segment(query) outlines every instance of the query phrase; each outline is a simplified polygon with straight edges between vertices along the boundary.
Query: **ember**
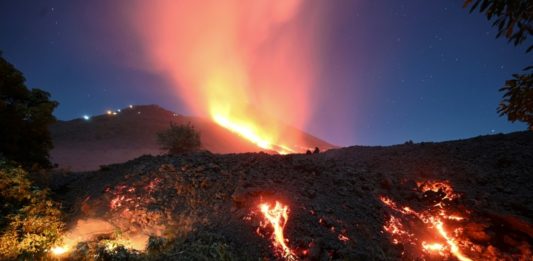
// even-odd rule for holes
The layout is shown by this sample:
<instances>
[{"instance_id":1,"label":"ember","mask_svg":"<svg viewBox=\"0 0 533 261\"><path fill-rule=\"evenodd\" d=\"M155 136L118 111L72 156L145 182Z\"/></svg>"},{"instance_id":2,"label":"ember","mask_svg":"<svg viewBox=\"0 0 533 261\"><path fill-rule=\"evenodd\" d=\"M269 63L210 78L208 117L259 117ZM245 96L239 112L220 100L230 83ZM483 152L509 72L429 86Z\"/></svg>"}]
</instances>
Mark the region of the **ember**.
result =
<instances>
[{"instance_id":1,"label":"ember","mask_svg":"<svg viewBox=\"0 0 533 261\"><path fill-rule=\"evenodd\" d=\"M457 199L458 195L454 193L452 188L450 184L446 181L442 182L436 181L427 181L423 182L417 182L417 186L421 192L426 193L424 192L431 191L437 193L444 193L444 198L443 196L442 200L448 199L449 200Z\"/></svg>"},{"instance_id":2,"label":"ember","mask_svg":"<svg viewBox=\"0 0 533 261\"><path fill-rule=\"evenodd\" d=\"M342 234L339 234L338 237L339 240L343 242L346 242L350 240L348 237Z\"/></svg>"},{"instance_id":3,"label":"ember","mask_svg":"<svg viewBox=\"0 0 533 261\"><path fill-rule=\"evenodd\" d=\"M277 201L272 209L269 203L263 203L258 206L265 219L265 223L261 222L261 226L265 227L269 224L271 225L274 231L273 232L272 237L274 245L281 253L284 258L288 260L296 260L296 257L293 251L287 246L286 241L287 241L284 237L284 229L286 224L288 220L288 214L289 210L287 205L283 205Z\"/></svg>"}]
</instances>

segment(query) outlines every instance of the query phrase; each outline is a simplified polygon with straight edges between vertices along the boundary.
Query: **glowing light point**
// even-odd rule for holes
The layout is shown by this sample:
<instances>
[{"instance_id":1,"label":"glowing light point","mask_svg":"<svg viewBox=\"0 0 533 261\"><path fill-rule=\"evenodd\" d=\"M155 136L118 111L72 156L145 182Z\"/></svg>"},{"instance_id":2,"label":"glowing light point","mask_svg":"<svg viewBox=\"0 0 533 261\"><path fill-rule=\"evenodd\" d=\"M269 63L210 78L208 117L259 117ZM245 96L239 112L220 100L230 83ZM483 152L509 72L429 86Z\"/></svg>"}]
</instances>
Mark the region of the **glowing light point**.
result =
<instances>
[{"instance_id":1,"label":"glowing light point","mask_svg":"<svg viewBox=\"0 0 533 261\"><path fill-rule=\"evenodd\" d=\"M56 255L57 256L63 255L64 254L68 251L66 247L57 246L51 249L52 254Z\"/></svg>"},{"instance_id":2,"label":"glowing light point","mask_svg":"<svg viewBox=\"0 0 533 261\"><path fill-rule=\"evenodd\" d=\"M131 105L127 106L131 109L133 108L133 105L129 104Z\"/></svg>"},{"instance_id":3,"label":"glowing light point","mask_svg":"<svg viewBox=\"0 0 533 261\"><path fill-rule=\"evenodd\" d=\"M439 243L433 243L429 244L424 241L422 244L423 248L430 251L443 251L445 249L444 245L443 245Z\"/></svg>"},{"instance_id":4,"label":"glowing light point","mask_svg":"<svg viewBox=\"0 0 533 261\"><path fill-rule=\"evenodd\" d=\"M90 116L86 115L83 115L83 119L87 121L90 120Z\"/></svg>"},{"instance_id":5,"label":"glowing light point","mask_svg":"<svg viewBox=\"0 0 533 261\"><path fill-rule=\"evenodd\" d=\"M106 113L108 115L112 115L113 113L113 111L109 110L107 110Z\"/></svg>"}]
</instances>

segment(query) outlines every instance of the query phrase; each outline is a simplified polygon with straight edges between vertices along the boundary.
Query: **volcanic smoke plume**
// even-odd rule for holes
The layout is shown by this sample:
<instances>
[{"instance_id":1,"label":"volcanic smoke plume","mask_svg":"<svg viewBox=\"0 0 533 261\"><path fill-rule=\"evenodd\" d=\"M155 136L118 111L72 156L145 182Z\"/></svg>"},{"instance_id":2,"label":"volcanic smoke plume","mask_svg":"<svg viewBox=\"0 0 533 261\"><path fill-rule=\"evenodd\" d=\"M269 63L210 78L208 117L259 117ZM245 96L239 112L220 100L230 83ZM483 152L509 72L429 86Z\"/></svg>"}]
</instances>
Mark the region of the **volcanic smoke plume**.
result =
<instances>
[{"instance_id":1,"label":"volcanic smoke plume","mask_svg":"<svg viewBox=\"0 0 533 261\"><path fill-rule=\"evenodd\" d=\"M180 96L195 113L208 116L217 123L239 134L264 149L273 150L283 153L305 149L298 147L298 140L287 140L280 132L282 127L281 120L295 127L303 127L308 117L310 97L315 65L314 50L316 46L317 24L317 8L298 0L274 1L267 0L251 1L205 1L184 0L180 1L140 1L134 4L130 18L141 43L144 56L149 67L163 74L174 83Z\"/></svg>"}]
</instances>

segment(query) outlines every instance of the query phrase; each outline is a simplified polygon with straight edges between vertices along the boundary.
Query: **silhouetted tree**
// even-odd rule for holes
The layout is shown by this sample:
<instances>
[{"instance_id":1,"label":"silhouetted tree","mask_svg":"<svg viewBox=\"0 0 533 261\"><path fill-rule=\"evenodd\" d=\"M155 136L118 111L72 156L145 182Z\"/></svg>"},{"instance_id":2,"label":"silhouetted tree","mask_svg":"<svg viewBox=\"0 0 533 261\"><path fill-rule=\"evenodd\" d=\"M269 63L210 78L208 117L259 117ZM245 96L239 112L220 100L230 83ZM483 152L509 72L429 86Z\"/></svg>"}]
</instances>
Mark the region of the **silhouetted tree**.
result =
<instances>
[{"instance_id":1,"label":"silhouetted tree","mask_svg":"<svg viewBox=\"0 0 533 261\"><path fill-rule=\"evenodd\" d=\"M485 14L489 21L494 20L492 26L497 27L498 31L497 38L503 36L516 46L526 41L533 33L533 1L529 0L466 0L463 5L466 7L470 6L470 12L477 10ZM529 125L529 129L533 131L533 66L529 66L520 74L513 74L513 79L506 81L505 85L499 90L504 92L503 100L500 103L498 110L500 116L507 115L508 120L512 122L517 121L521 121L525 122ZM533 43L525 50L528 54L533 48Z\"/></svg>"},{"instance_id":2,"label":"silhouetted tree","mask_svg":"<svg viewBox=\"0 0 533 261\"><path fill-rule=\"evenodd\" d=\"M54 109L58 106L58 102L49 100L51 94L39 89L33 89L29 90L25 84L25 79L22 73L2 57L0 52L0 154L7 159L15 161L27 167L37 164L43 167L49 167L50 163L48 158L49 152L53 146L48 126L56 120L52 113Z\"/></svg>"},{"instance_id":3,"label":"silhouetted tree","mask_svg":"<svg viewBox=\"0 0 533 261\"><path fill-rule=\"evenodd\" d=\"M167 150L171 154L177 154L196 150L200 148L201 144L200 135L198 131L189 123L185 125L178 125L171 122L169 129L163 131L158 133L157 134L158 143L159 143L162 149Z\"/></svg>"}]
</instances>

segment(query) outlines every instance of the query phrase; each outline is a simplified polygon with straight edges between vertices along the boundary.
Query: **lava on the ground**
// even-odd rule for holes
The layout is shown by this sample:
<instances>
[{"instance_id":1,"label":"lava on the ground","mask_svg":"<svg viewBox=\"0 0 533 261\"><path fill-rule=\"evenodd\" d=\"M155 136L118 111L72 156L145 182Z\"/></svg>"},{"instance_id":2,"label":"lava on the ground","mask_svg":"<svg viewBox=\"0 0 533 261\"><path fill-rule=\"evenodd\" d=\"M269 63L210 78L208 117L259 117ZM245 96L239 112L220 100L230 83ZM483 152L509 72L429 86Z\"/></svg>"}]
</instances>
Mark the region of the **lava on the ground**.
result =
<instances>
[{"instance_id":1,"label":"lava on the ground","mask_svg":"<svg viewBox=\"0 0 533 261\"><path fill-rule=\"evenodd\" d=\"M533 229L531 224L533 180L529 177L533 170L533 134L524 133L441 143L408 144L390 147L357 147L334 150L316 154L276 155L257 153L220 155L202 152L171 156L145 156L123 164L107 166L96 172L81 173L58 193L74 229L77 220L99 219L108 222L116 232L101 239L107 242L141 234L148 242L146 253L159 259L229 259L246 260L295 258L309 260L408 260L416 259L437 260L532 260ZM506 160L504 165L497 163Z\"/></svg>"},{"instance_id":2,"label":"lava on the ground","mask_svg":"<svg viewBox=\"0 0 533 261\"><path fill-rule=\"evenodd\" d=\"M402 248L402 256L407 259L434 259L436 255L446 259L454 258L461 261L480 260L512 260L518 258L525 258L531 255L530 243L522 242L519 248L514 248L510 245L503 246L499 249L495 238L491 238L484 230L478 231L478 238L470 238L465 229L480 227L487 227L501 224L491 224L486 221L482 223L476 223L483 219L483 214L468 210L464 206L457 202L462 196L453 191L452 185L447 181L431 181L416 182L417 186L416 190L419 194L419 201L416 208L408 206L400 206L393 200L385 196L380 197L381 201L393 211L382 228L391 236L391 243ZM511 231L505 231L507 238L517 236ZM480 242L479 237L483 237L485 242ZM512 240L523 239L519 237Z\"/></svg>"}]
</instances>

